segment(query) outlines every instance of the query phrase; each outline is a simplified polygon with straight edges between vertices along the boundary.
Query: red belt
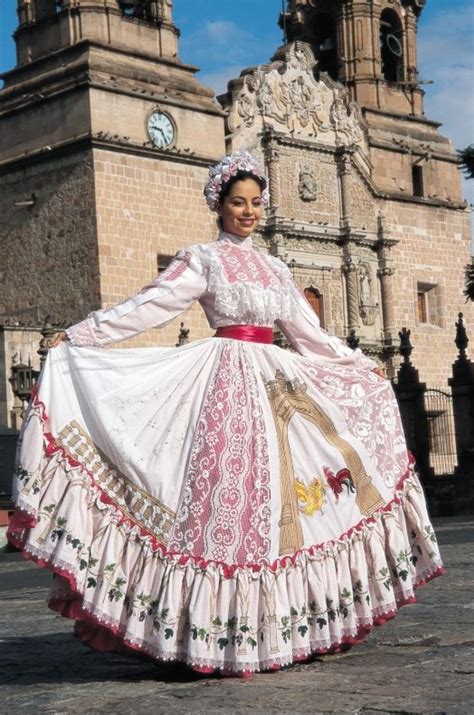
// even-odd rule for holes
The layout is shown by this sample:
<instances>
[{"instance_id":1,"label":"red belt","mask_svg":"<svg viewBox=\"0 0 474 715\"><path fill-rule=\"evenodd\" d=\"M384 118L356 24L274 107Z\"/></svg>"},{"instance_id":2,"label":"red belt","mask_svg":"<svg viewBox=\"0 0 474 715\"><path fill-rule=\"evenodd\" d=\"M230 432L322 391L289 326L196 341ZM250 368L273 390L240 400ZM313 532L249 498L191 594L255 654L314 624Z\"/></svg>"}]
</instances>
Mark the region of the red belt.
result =
<instances>
[{"instance_id":1,"label":"red belt","mask_svg":"<svg viewBox=\"0 0 474 715\"><path fill-rule=\"evenodd\" d=\"M247 325L233 325L218 328L214 337L235 339L244 341L268 344L273 344L273 329L270 327L263 327Z\"/></svg>"}]
</instances>

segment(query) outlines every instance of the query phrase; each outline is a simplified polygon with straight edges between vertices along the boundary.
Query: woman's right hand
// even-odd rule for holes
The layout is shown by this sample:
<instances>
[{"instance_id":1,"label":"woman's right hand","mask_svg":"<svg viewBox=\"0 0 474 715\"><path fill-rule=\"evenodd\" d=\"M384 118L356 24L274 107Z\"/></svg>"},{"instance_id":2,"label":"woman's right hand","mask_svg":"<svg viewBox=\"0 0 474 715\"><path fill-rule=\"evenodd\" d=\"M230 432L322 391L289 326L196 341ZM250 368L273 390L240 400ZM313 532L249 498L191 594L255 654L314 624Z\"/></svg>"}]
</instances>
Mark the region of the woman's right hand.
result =
<instances>
[{"instance_id":1,"label":"woman's right hand","mask_svg":"<svg viewBox=\"0 0 474 715\"><path fill-rule=\"evenodd\" d=\"M62 342L69 339L65 331L60 331L53 336L49 342L48 348L50 349L56 347Z\"/></svg>"}]
</instances>

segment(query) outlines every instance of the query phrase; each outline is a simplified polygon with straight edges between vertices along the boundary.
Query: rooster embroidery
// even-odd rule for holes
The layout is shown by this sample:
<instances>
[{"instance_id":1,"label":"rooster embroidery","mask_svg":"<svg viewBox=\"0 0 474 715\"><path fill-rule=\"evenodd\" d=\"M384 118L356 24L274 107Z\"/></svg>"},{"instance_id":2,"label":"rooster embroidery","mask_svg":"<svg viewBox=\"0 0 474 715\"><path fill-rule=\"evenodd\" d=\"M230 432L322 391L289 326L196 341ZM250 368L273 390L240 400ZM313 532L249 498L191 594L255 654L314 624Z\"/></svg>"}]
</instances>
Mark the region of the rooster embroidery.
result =
<instances>
[{"instance_id":1,"label":"rooster embroidery","mask_svg":"<svg viewBox=\"0 0 474 715\"><path fill-rule=\"evenodd\" d=\"M298 507L301 512L307 516L311 516L316 512L322 509L324 504L325 492L325 486L319 479L315 478L308 486L296 478L295 487L298 503L299 501Z\"/></svg>"},{"instance_id":2,"label":"rooster embroidery","mask_svg":"<svg viewBox=\"0 0 474 715\"><path fill-rule=\"evenodd\" d=\"M335 495L338 502L339 496L343 491L343 487L347 487L347 493L354 493L355 489L351 473L347 468L340 469L336 474L328 467L324 465L323 469L328 485Z\"/></svg>"}]
</instances>

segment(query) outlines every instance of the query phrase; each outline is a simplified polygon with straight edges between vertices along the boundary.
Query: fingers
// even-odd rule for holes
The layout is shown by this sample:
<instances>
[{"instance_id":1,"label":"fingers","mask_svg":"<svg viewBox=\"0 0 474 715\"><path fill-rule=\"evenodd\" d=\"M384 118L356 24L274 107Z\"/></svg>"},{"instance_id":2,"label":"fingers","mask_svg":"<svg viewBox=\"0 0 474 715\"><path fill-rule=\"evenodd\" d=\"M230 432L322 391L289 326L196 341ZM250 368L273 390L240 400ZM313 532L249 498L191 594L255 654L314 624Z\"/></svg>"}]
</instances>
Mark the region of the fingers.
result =
<instances>
[{"instance_id":1,"label":"fingers","mask_svg":"<svg viewBox=\"0 0 474 715\"><path fill-rule=\"evenodd\" d=\"M53 336L49 342L49 349L56 347L63 341L68 339L66 333L63 331L57 333Z\"/></svg>"}]
</instances>

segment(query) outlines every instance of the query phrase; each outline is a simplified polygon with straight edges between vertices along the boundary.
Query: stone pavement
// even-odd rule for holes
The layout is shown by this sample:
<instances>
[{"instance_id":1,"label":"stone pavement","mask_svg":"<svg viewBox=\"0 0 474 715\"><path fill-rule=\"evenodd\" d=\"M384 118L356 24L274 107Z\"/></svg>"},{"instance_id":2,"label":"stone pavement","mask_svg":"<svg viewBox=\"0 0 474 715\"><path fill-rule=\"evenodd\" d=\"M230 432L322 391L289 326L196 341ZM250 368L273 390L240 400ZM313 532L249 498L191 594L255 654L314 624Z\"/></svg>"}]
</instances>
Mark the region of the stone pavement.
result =
<instances>
[{"instance_id":1,"label":"stone pavement","mask_svg":"<svg viewBox=\"0 0 474 715\"><path fill-rule=\"evenodd\" d=\"M251 681L195 677L182 667L158 665L144 659L92 652L71 635L71 623L52 613L44 606L50 575L21 559L18 554L0 554L0 710L8 715L19 713L89 714L95 713L148 714L279 713L333 713L375 715L379 713L474 715L474 596L472 582L474 570L474 522L463 517L435 521L448 573L418 591L418 604L402 608L396 619L373 632L368 642L343 655L327 656L307 665L300 665L272 674L258 674Z\"/></svg>"}]
</instances>

